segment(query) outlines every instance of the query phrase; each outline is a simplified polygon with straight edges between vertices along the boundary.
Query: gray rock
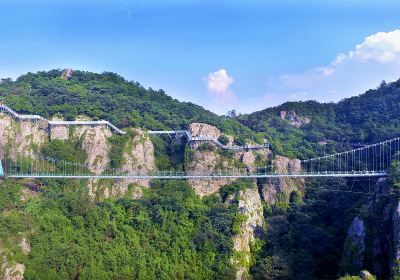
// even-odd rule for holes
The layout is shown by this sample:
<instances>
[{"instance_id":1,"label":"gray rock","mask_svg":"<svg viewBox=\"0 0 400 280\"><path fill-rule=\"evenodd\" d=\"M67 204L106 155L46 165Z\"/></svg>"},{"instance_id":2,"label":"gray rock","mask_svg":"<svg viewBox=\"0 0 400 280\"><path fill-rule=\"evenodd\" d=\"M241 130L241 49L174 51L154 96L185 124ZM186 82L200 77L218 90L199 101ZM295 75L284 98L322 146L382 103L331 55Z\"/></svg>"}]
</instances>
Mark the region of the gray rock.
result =
<instances>
[{"instance_id":1,"label":"gray rock","mask_svg":"<svg viewBox=\"0 0 400 280\"><path fill-rule=\"evenodd\" d=\"M366 235L364 222L360 217L356 216L353 220L351 225L349 228L347 236L344 247L341 263L341 274L354 274L359 272L363 267L365 247L365 241Z\"/></svg>"}]
</instances>

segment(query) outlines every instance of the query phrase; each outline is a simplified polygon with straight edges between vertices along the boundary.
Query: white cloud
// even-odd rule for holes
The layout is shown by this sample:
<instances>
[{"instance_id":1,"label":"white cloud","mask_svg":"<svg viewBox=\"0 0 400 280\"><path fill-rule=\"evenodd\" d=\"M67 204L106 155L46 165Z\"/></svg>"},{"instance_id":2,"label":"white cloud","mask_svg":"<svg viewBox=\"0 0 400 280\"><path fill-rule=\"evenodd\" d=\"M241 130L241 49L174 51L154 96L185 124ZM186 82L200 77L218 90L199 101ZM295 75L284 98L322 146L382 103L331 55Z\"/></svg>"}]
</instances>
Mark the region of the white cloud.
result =
<instances>
[{"instance_id":1,"label":"white cloud","mask_svg":"<svg viewBox=\"0 0 400 280\"><path fill-rule=\"evenodd\" d=\"M379 32L365 38L361 43L356 45L353 49L345 53L339 53L333 61L327 65L309 69L299 73L289 73L268 79L267 96L277 96L271 103L271 107L290 100L299 100L312 99L325 102L334 101L338 101L344 98L360 94L369 89L377 87L384 78L387 81L397 80L400 76L400 30L396 30L389 32Z\"/></svg>"},{"instance_id":2,"label":"white cloud","mask_svg":"<svg viewBox=\"0 0 400 280\"><path fill-rule=\"evenodd\" d=\"M214 111L220 113L224 113L229 110L233 108L238 106L238 102L236 97L234 93L230 88L231 85L234 81L233 77L229 76L225 69L219 69L218 71L212 72L204 79L208 90L212 94L214 101L210 107Z\"/></svg>"},{"instance_id":3,"label":"white cloud","mask_svg":"<svg viewBox=\"0 0 400 280\"><path fill-rule=\"evenodd\" d=\"M224 69L220 69L220 70L210 73L209 74L207 78L207 87L210 92L217 94L217 95L226 93L226 92L230 91L229 89L230 85L234 82L234 79L228 75L227 71Z\"/></svg>"},{"instance_id":4,"label":"white cloud","mask_svg":"<svg viewBox=\"0 0 400 280\"><path fill-rule=\"evenodd\" d=\"M284 74L270 77L267 81L267 85L263 95L247 95L239 100L230 89L234 79L228 75L227 71L222 69L209 74L205 80L208 90L217 99L209 106L214 112L222 113L234 108L241 112L250 112L281 104L287 101L312 100L323 102L338 101L344 98L361 94L367 90L378 86L383 79L389 82L400 78L400 30L397 29L389 32L379 32L366 37L346 52L338 53L331 62L321 66L307 69L301 72Z\"/></svg>"},{"instance_id":5,"label":"white cloud","mask_svg":"<svg viewBox=\"0 0 400 280\"><path fill-rule=\"evenodd\" d=\"M340 53L336 58L333 63L334 65L338 65L342 63L347 60L357 60L365 62L374 61L380 63L387 63L400 62L400 29L395 30L390 32L379 32L370 36L366 37L362 43L356 45L355 49L350 51L346 54Z\"/></svg>"}]
</instances>

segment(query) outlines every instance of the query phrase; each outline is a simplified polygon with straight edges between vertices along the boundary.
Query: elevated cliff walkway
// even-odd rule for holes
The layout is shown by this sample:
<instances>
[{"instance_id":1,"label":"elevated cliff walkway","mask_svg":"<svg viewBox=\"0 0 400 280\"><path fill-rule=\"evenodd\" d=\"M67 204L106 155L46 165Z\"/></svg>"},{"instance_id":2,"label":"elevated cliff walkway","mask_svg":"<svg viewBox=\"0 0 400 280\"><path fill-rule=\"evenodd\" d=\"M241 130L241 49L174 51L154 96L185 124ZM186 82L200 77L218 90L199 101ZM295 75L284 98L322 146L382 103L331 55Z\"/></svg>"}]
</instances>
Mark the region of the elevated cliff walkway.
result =
<instances>
[{"instance_id":1,"label":"elevated cliff walkway","mask_svg":"<svg viewBox=\"0 0 400 280\"><path fill-rule=\"evenodd\" d=\"M116 133L122 135L127 133L124 132L108 121L104 120L96 121L52 121L38 115L22 114L17 113L17 112L8 106L0 102L0 113L6 113L18 120L43 121L47 123L50 128L53 126L106 126L112 131Z\"/></svg>"},{"instance_id":2,"label":"elevated cliff walkway","mask_svg":"<svg viewBox=\"0 0 400 280\"><path fill-rule=\"evenodd\" d=\"M159 135L163 134L174 135L182 135L186 137L189 143L190 142L211 142L215 144L223 149L232 150L246 150L265 149L269 149L269 146L270 147L268 143L264 144L250 145L231 145L233 146L223 144L215 138L201 135L196 136L192 136L191 132L187 130L171 130L169 131L148 131L149 134Z\"/></svg>"}]
</instances>

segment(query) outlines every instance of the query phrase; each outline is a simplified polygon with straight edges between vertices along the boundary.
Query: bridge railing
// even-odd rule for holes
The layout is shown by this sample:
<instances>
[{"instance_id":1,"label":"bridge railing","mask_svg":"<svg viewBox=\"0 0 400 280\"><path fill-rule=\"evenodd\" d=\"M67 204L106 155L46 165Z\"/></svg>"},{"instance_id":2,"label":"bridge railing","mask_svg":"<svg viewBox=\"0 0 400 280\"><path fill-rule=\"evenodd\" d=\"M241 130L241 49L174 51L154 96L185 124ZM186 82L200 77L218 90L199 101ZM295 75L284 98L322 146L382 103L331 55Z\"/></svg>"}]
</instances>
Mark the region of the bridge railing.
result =
<instances>
[{"instance_id":1,"label":"bridge railing","mask_svg":"<svg viewBox=\"0 0 400 280\"><path fill-rule=\"evenodd\" d=\"M190 131L186 130L172 130L170 131L148 131L149 134L182 134L186 136L188 140L188 142L212 142L214 143L223 149L232 150L242 150L261 149L265 149L263 148L269 149L269 146L270 147L268 143L263 144L249 145L231 145L233 146L223 144L217 139L213 137L203 136L204 135L193 136Z\"/></svg>"},{"instance_id":2,"label":"bridge railing","mask_svg":"<svg viewBox=\"0 0 400 280\"><path fill-rule=\"evenodd\" d=\"M109 127L111 131L115 131L117 133L123 135L127 133L123 131L108 121L104 120L96 121L51 121L43 117L38 115L24 114L20 114L8 106L2 103L0 103L0 112L6 112L13 116L14 117L21 120L41 120L47 122L49 126L62 125L69 126L73 125L94 126L101 125L105 125Z\"/></svg>"}]
</instances>

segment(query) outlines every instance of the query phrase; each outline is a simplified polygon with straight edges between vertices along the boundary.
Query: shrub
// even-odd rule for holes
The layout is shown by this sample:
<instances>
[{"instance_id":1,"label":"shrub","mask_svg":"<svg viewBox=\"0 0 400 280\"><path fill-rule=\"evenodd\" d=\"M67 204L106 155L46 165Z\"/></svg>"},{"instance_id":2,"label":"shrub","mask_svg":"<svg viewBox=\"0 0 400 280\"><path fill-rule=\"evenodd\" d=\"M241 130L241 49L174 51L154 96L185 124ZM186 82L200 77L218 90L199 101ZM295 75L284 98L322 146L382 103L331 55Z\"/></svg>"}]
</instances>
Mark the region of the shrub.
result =
<instances>
[{"instance_id":1,"label":"shrub","mask_svg":"<svg viewBox=\"0 0 400 280\"><path fill-rule=\"evenodd\" d=\"M229 143L229 139L226 135L222 134L221 134L219 138L218 139L218 140L221 144L226 145Z\"/></svg>"}]
</instances>

